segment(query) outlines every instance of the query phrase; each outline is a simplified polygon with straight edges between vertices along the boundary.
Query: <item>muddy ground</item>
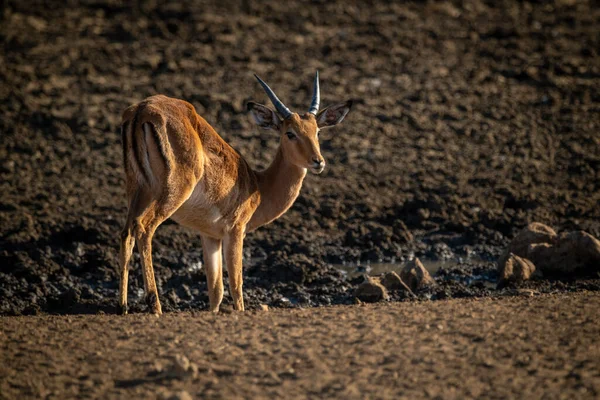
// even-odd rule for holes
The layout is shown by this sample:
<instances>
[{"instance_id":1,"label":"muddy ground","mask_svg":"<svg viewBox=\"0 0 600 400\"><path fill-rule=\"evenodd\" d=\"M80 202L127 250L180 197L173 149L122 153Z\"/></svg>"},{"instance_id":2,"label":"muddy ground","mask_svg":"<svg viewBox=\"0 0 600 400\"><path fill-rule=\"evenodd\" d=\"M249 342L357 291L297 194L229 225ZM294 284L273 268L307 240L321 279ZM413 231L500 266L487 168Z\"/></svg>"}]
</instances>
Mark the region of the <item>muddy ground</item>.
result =
<instances>
[{"instance_id":1,"label":"muddy ground","mask_svg":"<svg viewBox=\"0 0 600 400\"><path fill-rule=\"evenodd\" d=\"M326 307L309 309L258 311L214 315L207 312L168 313L159 318L146 314L128 315L5 317L0 325L0 377L0 398L111 398L167 398L184 390L192 398L228 399L319 398L364 399L468 399L592 399L600 397L600 313L600 293L581 292L577 294L455 300L431 302ZM186 357L192 366L174 360L182 356Z\"/></svg>"},{"instance_id":2,"label":"muddy ground","mask_svg":"<svg viewBox=\"0 0 600 400\"><path fill-rule=\"evenodd\" d=\"M317 68L321 72L323 104L354 98L355 106L342 125L321 134L322 151L329 165L323 175L307 177L299 200L284 217L246 238L245 297L250 309L264 303L274 306L302 306L351 303L356 280L348 280L332 264L406 260L415 256L430 259L465 259L463 264L443 268L437 278L441 285L421 298L507 295L514 289L496 291L475 276L493 284L496 279L494 262L513 235L529 221L540 221L560 230L582 229L600 237L600 138L600 9L595 2L558 0L554 2L421 2L397 4L339 1L285 2L120 2L4 1L2 7L0 74L0 314L112 312L116 296L116 260L118 237L126 212L119 127L121 110L151 94L162 93L188 100L255 168L267 167L278 143L274 134L256 129L244 111L247 100L268 102L252 74L259 73L293 110L305 110L310 102L312 76ZM170 222L159 229L154 242L154 262L164 310L207 309L199 235ZM527 284L537 291L556 292L600 289L597 274L578 281L547 279ZM138 268L133 268L130 304L140 298L142 284Z\"/></svg>"}]
</instances>

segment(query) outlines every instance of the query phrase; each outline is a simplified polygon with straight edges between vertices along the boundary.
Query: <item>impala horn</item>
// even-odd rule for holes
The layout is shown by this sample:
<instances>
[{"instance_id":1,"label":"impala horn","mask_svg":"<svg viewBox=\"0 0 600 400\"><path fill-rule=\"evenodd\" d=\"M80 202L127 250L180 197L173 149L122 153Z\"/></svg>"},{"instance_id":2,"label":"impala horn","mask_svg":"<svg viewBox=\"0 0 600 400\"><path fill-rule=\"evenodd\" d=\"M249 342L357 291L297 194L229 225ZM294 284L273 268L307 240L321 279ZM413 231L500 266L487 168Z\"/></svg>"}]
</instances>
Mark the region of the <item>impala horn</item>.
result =
<instances>
[{"instance_id":1,"label":"impala horn","mask_svg":"<svg viewBox=\"0 0 600 400\"><path fill-rule=\"evenodd\" d=\"M317 71L315 76L313 90L313 97L311 105L308 111L310 113L316 116L318 112L320 103L320 96L319 79L319 75L318 71Z\"/></svg>"},{"instance_id":2,"label":"impala horn","mask_svg":"<svg viewBox=\"0 0 600 400\"><path fill-rule=\"evenodd\" d=\"M271 88L260 78L256 74L254 75L261 85L265 91L278 112L279 112L284 119L286 119L292 115L292 113L278 98Z\"/></svg>"}]
</instances>

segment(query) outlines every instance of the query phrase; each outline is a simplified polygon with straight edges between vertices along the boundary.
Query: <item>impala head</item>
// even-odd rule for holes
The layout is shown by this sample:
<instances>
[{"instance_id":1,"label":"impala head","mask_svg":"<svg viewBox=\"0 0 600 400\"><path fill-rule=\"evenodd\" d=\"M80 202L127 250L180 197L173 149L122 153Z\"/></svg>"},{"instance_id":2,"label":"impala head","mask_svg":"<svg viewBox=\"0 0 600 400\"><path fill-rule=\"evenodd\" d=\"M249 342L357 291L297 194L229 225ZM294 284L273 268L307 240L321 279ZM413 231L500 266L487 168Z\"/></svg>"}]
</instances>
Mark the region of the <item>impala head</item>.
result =
<instances>
[{"instance_id":1,"label":"impala head","mask_svg":"<svg viewBox=\"0 0 600 400\"><path fill-rule=\"evenodd\" d=\"M293 164L301 168L306 168L317 174L321 173L325 166L325 161L321 154L318 138L319 130L336 125L341 122L351 109L352 100L330 106L319 111L320 96L318 71L314 80L313 99L308 112L301 114L290 111L278 98L270 87L256 75L255 76L269 97L275 107L276 111L266 106L252 102L248 102L248 108L258 126L265 129L270 129L280 133L281 137L281 147L285 158Z\"/></svg>"}]
</instances>

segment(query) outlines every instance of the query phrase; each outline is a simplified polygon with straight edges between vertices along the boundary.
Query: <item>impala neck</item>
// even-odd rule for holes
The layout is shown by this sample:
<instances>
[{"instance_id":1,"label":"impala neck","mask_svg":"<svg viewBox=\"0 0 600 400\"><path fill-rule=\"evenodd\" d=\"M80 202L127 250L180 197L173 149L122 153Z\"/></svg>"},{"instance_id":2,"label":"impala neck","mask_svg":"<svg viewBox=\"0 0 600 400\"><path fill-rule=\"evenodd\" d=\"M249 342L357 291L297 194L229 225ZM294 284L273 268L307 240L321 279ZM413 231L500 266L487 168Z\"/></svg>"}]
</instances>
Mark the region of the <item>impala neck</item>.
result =
<instances>
[{"instance_id":1,"label":"impala neck","mask_svg":"<svg viewBox=\"0 0 600 400\"><path fill-rule=\"evenodd\" d=\"M286 160L283 154L283 150L279 147L274 159L269 167L265 171L257 172L258 184L261 198L261 202L254 214L248 225L249 231L253 230L274 220L280 216L289 209L299 194L306 173L306 169L295 166Z\"/></svg>"}]
</instances>

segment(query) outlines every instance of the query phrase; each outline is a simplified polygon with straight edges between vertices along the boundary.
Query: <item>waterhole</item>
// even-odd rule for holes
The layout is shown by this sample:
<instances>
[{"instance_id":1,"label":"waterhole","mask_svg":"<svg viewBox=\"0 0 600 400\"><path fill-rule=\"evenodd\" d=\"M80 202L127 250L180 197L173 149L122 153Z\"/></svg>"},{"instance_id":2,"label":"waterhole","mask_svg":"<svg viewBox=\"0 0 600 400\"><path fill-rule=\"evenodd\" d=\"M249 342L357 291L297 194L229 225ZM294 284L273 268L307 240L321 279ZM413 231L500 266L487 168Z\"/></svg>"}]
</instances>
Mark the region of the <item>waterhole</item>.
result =
<instances>
[{"instance_id":1,"label":"waterhole","mask_svg":"<svg viewBox=\"0 0 600 400\"><path fill-rule=\"evenodd\" d=\"M435 259L419 258L424 267L434 278L440 269L457 269L451 272L443 274L436 279L461 282L468 285L478 284L488 288L494 288L496 279L494 262L478 256L472 256L468 257L460 257L448 259ZM413 261L411 259L406 261L389 263L348 263L334 265L346 275L347 279L351 279L364 274L372 276L382 275L387 272L393 271L399 274L403 268ZM473 268L474 265L480 266L475 274Z\"/></svg>"},{"instance_id":2,"label":"waterhole","mask_svg":"<svg viewBox=\"0 0 600 400\"><path fill-rule=\"evenodd\" d=\"M346 273L348 278L353 278L362 274L373 275L380 275L392 271L398 273L413 260L407 260L407 261L391 263L367 263L363 264L357 263L336 264L335 267ZM423 259L419 258L419 259L427 271L433 276L437 271L443 267L458 264L457 260L445 260Z\"/></svg>"}]
</instances>

